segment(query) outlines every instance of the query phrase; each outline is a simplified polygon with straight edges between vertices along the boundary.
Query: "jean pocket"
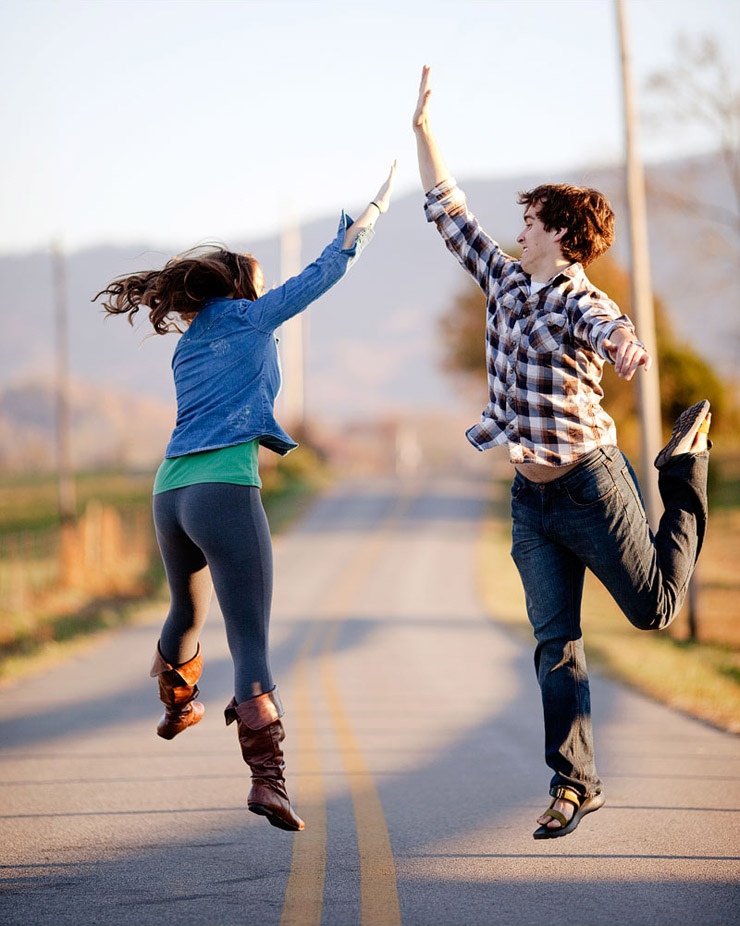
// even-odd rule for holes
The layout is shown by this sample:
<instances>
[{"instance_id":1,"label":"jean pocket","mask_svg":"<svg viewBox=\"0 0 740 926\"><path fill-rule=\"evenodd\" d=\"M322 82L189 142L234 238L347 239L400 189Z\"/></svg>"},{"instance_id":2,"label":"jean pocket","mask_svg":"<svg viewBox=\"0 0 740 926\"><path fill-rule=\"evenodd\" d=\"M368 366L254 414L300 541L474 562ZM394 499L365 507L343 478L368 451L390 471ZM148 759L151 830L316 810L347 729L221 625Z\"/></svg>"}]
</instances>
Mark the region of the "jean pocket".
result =
<instances>
[{"instance_id":1,"label":"jean pocket","mask_svg":"<svg viewBox=\"0 0 740 926\"><path fill-rule=\"evenodd\" d=\"M511 487L511 500L512 502L520 500L527 490L527 485L523 478L515 478Z\"/></svg>"},{"instance_id":2,"label":"jean pocket","mask_svg":"<svg viewBox=\"0 0 740 926\"><path fill-rule=\"evenodd\" d=\"M575 479L564 485L565 492L572 503L578 507L587 507L602 503L618 490L608 465L601 465L596 468L586 470Z\"/></svg>"},{"instance_id":3,"label":"jean pocket","mask_svg":"<svg viewBox=\"0 0 740 926\"><path fill-rule=\"evenodd\" d=\"M646 519L646 514L643 501L640 495L638 487L628 466L626 466L621 469L620 476L619 489L625 509L629 509L634 503L644 519Z\"/></svg>"}]
</instances>

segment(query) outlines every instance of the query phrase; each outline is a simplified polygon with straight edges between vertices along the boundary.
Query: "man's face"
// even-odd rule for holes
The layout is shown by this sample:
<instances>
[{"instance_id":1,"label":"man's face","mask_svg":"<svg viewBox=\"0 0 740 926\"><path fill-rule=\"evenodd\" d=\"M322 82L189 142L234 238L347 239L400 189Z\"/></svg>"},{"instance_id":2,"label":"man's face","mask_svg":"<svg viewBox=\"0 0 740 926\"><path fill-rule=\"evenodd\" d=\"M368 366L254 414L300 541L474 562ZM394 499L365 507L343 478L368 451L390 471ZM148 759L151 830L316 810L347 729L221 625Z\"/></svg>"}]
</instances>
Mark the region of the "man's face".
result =
<instances>
[{"instance_id":1,"label":"man's face","mask_svg":"<svg viewBox=\"0 0 740 926\"><path fill-rule=\"evenodd\" d=\"M538 216L539 204L533 204L528 206L524 214L524 228L517 238L517 242L522 248L522 255L520 261L523 270L536 280L546 281L554 274L558 260L562 259L562 254L559 242L565 230L554 229L547 232Z\"/></svg>"}]
</instances>

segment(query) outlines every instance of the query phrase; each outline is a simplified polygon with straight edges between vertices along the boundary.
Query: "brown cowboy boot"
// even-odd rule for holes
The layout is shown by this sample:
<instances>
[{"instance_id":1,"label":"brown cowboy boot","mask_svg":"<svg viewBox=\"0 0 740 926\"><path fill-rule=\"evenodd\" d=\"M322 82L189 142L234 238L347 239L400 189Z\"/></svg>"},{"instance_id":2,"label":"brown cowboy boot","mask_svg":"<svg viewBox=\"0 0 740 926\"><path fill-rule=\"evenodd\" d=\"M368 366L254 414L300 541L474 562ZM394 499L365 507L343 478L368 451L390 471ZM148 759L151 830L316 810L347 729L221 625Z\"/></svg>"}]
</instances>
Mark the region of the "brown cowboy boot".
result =
<instances>
[{"instance_id":1,"label":"brown cowboy boot","mask_svg":"<svg viewBox=\"0 0 740 926\"><path fill-rule=\"evenodd\" d=\"M242 754L252 773L252 785L248 797L248 809L254 813L265 816L272 825L288 831L299 831L304 829L305 824L292 810L286 789L283 774L285 766L281 744L286 735L281 721L283 711L277 688L271 691L237 704L234 698L225 709L225 717L227 726L236 720Z\"/></svg>"},{"instance_id":2,"label":"brown cowboy boot","mask_svg":"<svg viewBox=\"0 0 740 926\"><path fill-rule=\"evenodd\" d=\"M200 678L203 663L200 645L195 656L183 665L176 668L165 661L158 647L152 662L150 676L159 678L159 696L165 707L165 711L157 726L157 734L161 737L170 740L188 727L198 723L202 719L204 712L204 705L194 699L200 694L196 682Z\"/></svg>"}]
</instances>

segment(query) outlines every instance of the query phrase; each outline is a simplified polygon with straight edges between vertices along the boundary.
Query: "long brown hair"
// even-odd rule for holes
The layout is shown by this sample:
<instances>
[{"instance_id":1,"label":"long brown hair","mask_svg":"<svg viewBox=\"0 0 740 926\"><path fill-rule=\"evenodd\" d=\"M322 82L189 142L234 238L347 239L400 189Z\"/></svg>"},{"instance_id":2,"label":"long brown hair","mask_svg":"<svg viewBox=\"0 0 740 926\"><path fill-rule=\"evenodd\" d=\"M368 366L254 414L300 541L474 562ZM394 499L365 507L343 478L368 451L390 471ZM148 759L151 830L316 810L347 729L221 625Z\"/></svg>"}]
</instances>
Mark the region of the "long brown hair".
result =
<instances>
[{"instance_id":1,"label":"long brown hair","mask_svg":"<svg viewBox=\"0 0 740 926\"><path fill-rule=\"evenodd\" d=\"M169 260L162 269L131 274L117 278L95 296L93 301L106 296L102 304L107 315L128 314L130 323L134 325L134 318L141 305L149 309L149 319L156 333L161 335L180 330L175 315L189 322L208 300L216 297L239 298L253 301L257 299L256 278L260 265L252 255L208 246L194 248Z\"/></svg>"},{"instance_id":2,"label":"long brown hair","mask_svg":"<svg viewBox=\"0 0 740 926\"><path fill-rule=\"evenodd\" d=\"M546 231L564 228L568 230L559 243L561 251L565 257L572 261L579 261L584 267L607 251L614 239L614 214L606 197L596 190L563 184L543 184L529 191L519 193L517 203L528 206L534 205Z\"/></svg>"}]
</instances>

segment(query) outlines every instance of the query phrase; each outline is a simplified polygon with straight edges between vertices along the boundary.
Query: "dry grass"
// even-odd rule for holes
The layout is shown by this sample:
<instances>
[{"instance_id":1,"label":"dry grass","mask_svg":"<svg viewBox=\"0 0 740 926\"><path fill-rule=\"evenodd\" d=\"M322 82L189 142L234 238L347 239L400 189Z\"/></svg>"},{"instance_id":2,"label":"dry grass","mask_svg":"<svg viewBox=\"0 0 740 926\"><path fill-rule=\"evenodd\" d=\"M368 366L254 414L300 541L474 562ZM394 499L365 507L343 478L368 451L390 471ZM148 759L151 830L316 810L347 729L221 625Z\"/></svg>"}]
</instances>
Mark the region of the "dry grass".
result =
<instances>
[{"instance_id":1,"label":"dry grass","mask_svg":"<svg viewBox=\"0 0 740 926\"><path fill-rule=\"evenodd\" d=\"M133 537L130 532L116 536L119 546L98 550L95 569L85 567L85 550L72 550L72 555L65 557L58 537L40 559L35 545L25 541L56 530L42 526L54 518L54 494L47 478L14 486L23 503L18 505L11 486L0 486L0 684L44 669L90 645L97 634L136 621L155 606L165 615L167 598L164 572L154 541L150 509L151 477L147 479L145 503L136 509L138 529ZM273 533L279 533L306 508L318 483L293 473L280 478L271 473L265 481L263 499ZM90 480L89 492L98 491L114 503L121 501L129 507L143 489L136 476L128 485L124 477L104 475ZM26 525L19 544L15 534L1 534L4 527L18 523ZM73 529L84 538L84 517ZM71 576L63 561L76 568Z\"/></svg>"},{"instance_id":2,"label":"dry grass","mask_svg":"<svg viewBox=\"0 0 740 926\"><path fill-rule=\"evenodd\" d=\"M57 507L57 484L53 475L11 477L0 480L0 533L5 533L54 525L58 522ZM75 480L77 505L81 514L90 500L102 500L109 505L124 506L148 502L151 494L152 474L143 472L138 474L101 472L78 475Z\"/></svg>"}]
</instances>

